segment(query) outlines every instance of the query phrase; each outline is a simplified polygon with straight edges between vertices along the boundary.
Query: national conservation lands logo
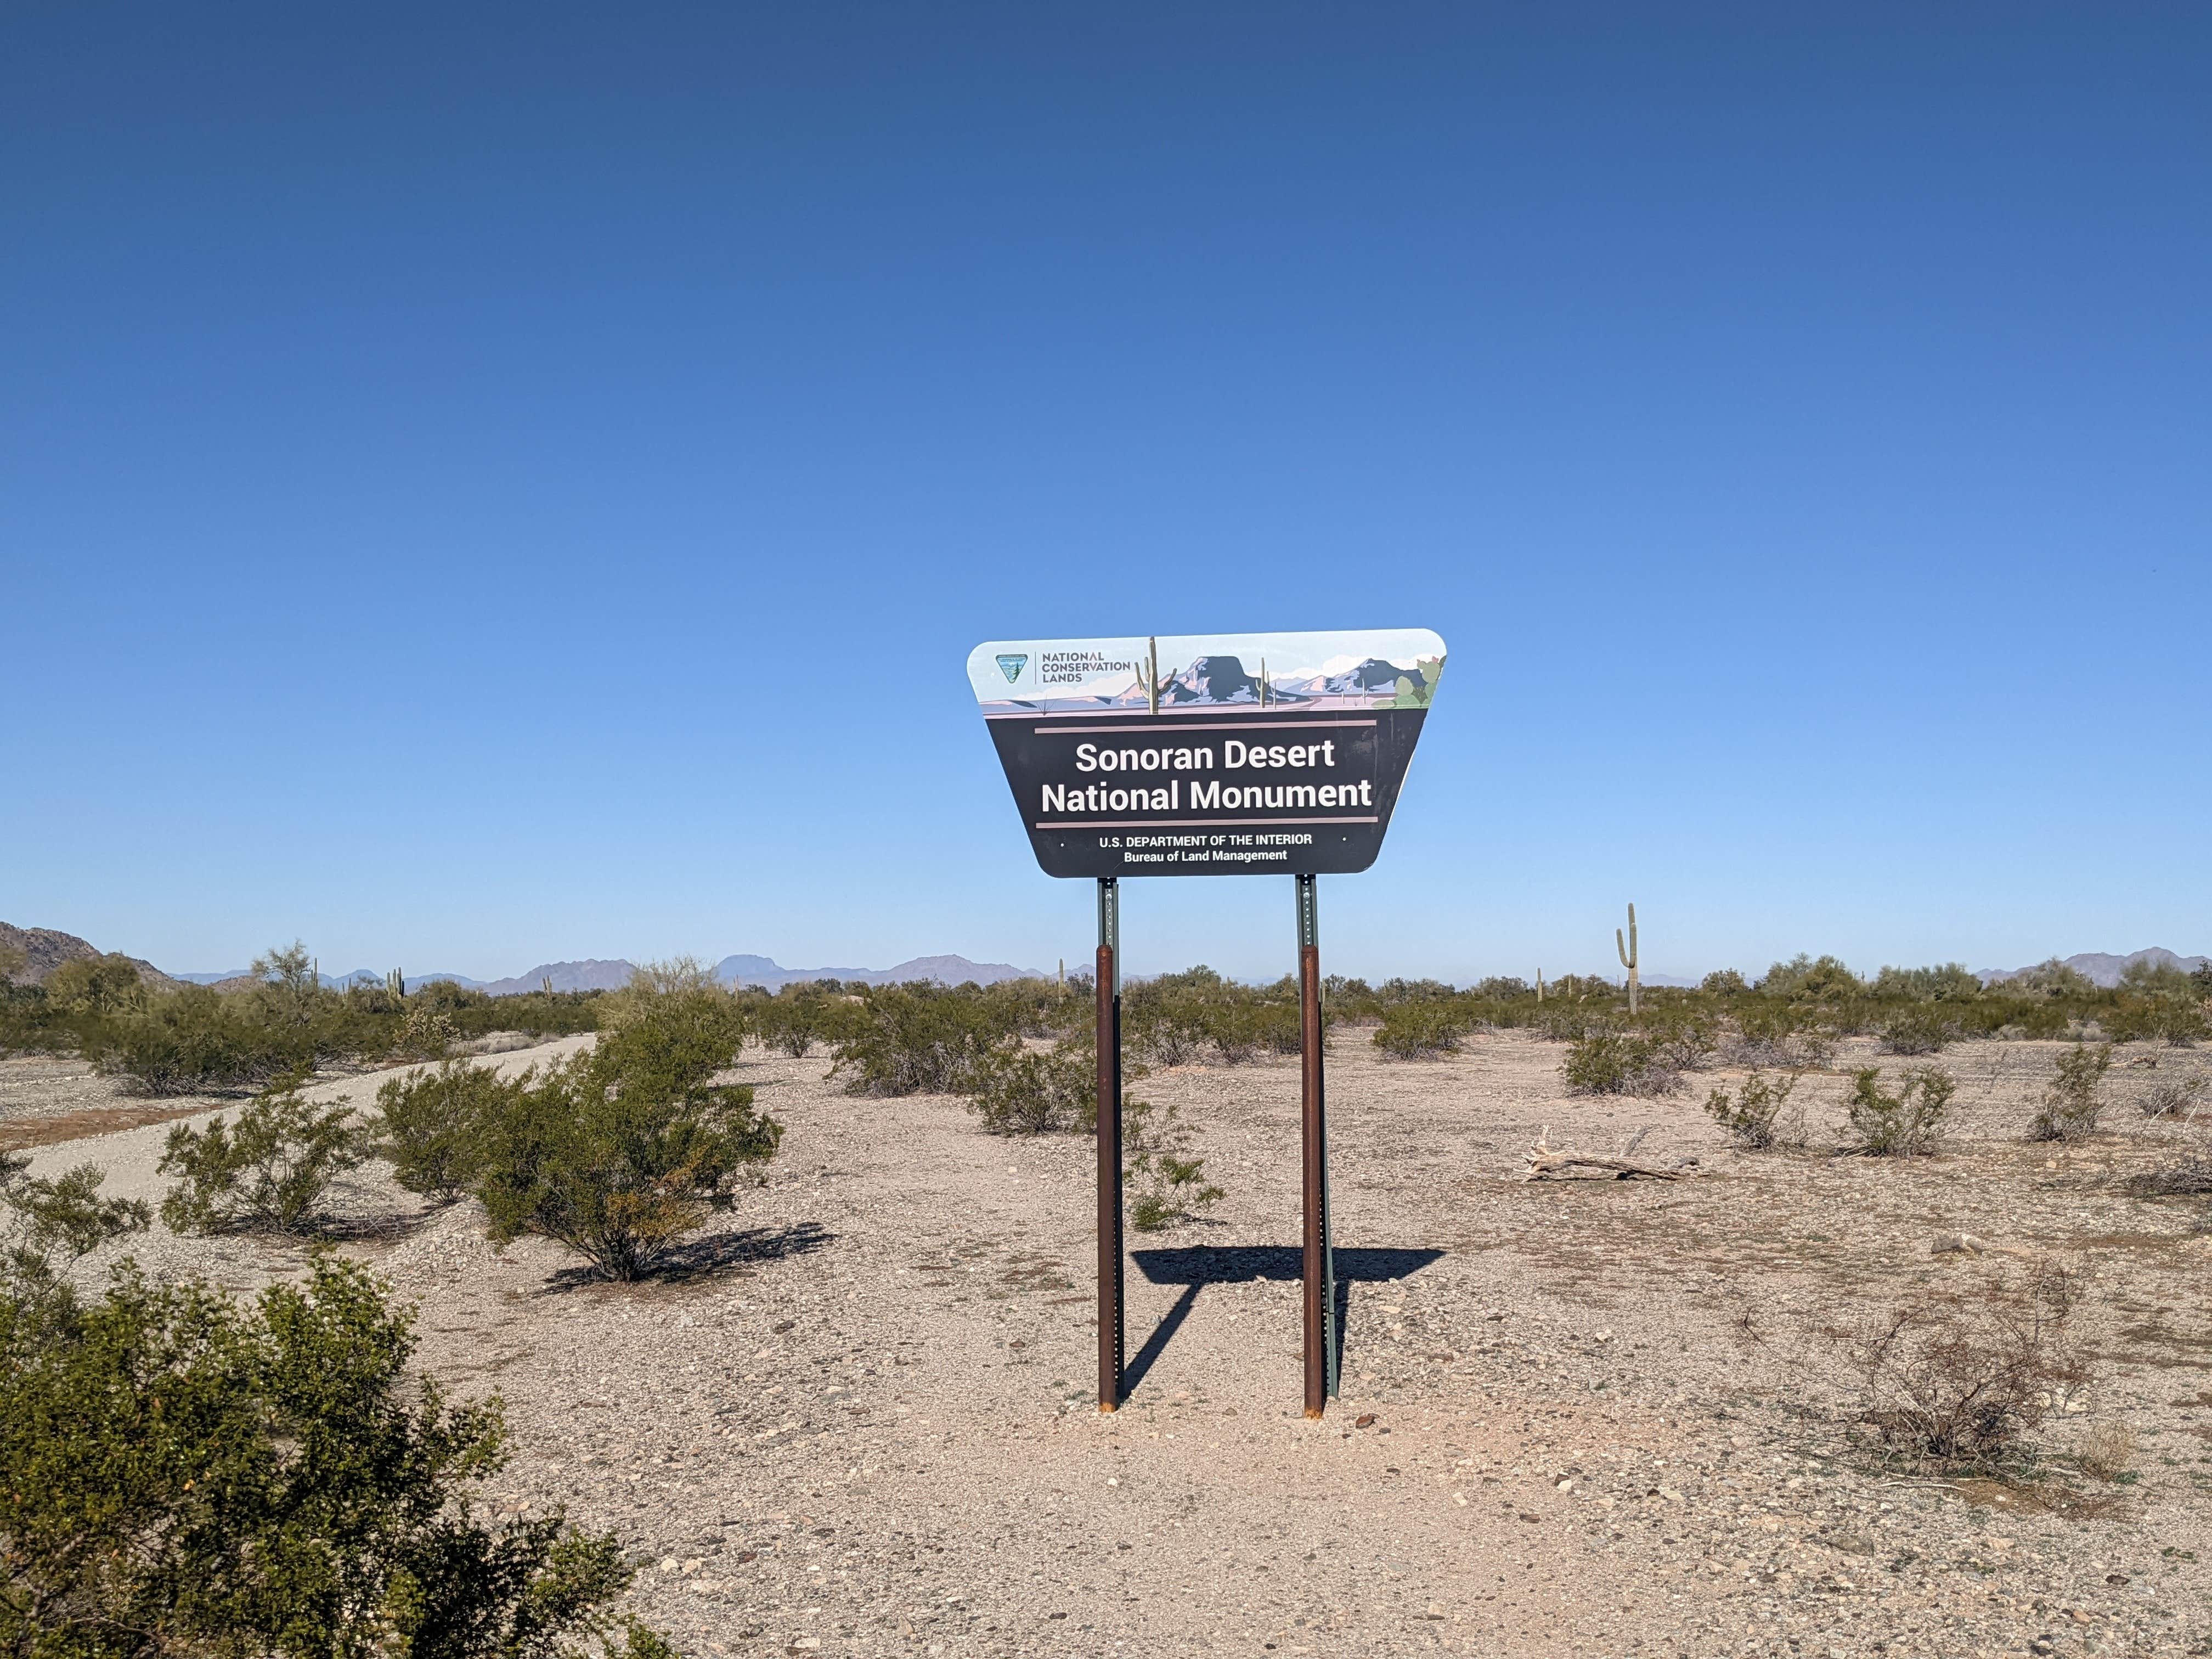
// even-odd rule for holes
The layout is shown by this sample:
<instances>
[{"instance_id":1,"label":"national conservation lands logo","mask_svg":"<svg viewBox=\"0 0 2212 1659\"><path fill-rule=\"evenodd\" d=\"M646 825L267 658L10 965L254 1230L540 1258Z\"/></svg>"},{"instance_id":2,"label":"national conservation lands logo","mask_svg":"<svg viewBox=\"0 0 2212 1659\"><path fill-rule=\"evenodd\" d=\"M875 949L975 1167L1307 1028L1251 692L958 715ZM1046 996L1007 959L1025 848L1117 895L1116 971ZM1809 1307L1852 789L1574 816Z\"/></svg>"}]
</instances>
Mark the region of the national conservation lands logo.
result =
<instances>
[{"instance_id":1,"label":"national conservation lands logo","mask_svg":"<svg viewBox=\"0 0 2212 1659\"><path fill-rule=\"evenodd\" d=\"M1014 683L1029 659L1027 653L997 654L995 661L1009 684Z\"/></svg>"}]
</instances>

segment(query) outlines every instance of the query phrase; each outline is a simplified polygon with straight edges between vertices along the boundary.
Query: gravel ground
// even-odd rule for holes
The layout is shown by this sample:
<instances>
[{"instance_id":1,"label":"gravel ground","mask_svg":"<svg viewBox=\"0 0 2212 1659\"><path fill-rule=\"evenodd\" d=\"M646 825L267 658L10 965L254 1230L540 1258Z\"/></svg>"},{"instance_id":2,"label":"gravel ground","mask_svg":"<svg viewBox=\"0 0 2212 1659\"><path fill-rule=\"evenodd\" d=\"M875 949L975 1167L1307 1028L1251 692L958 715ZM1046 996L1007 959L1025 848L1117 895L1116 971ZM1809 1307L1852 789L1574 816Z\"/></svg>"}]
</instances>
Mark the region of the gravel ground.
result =
<instances>
[{"instance_id":1,"label":"gravel ground","mask_svg":"<svg viewBox=\"0 0 2212 1659\"><path fill-rule=\"evenodd\" d=\"M956 1099L855 1100L825 1081L826 1064L749 1053L740 1071L788 1132L767 1178L662 1281L628 1287L585 1283L559 1250L532 1241L495 1255L468 1206L428 1211L368 1169L343 1197L354 1250L422 1307L421 1364L461 1390L505 1395L519 1455L493 1486L496 1506L615 1530L642 1565L635 1604L690 1653L1543 1655L2183 1654L2212 1645L2212 1238L2201 1202L2130 1198L2123 1185L2185 1132L2134 1113L2130 1093L2205 1057L2124 1049L2103 1138L2057 1150L2020 1139L2055 1044L1960 1044L1939 1058L1962 1085L1944 1155L1905 1165L1831 1156L1849 1064L1901 1064L1854 1044L1803 1085L1811 1151L1732 1153L1697 1104L1718 1073L1670 1100L1580 1100L1561 1093L1558 1048L1518 1034L1479 1037L1456 1059L1390 1064L1346 1030L1329 1060L1334 1206L1349 1297L1343 1397L1318 1424L1299 1412L1297 1065L1174 1069L1134 1085L1192 1121L1225 1200L1208 1221L1130 1240L1132 1398L1112 1417L1094 1409L1089 1145L988 1138ZM1822 1333L1911 1296L1977 1296L2049 1251L2087 1269L2096 1388L2053 1431L2035 1480L1944 1482L1883 1468L1855 1437L1850 1383ZM248 1239L176 1239L157 1231L133 1249L155 1271L196 1271L244 1290L300 1268L300 1251ZM1611 1152L1644 1129L1639 1159L1697 1162L1680 1182L1522 1182L1522 1155L1548 1125L1552 1146ZM157 1194L158 1124L46 1147L41 1170L98 1160L118 1192ZM2081 1433L2117 1423L2137 1435L2136 1468L2118 1482L2092 1479L2067 1461ZM353 1077L318 1091L366 1102L377 1079ZM511 1068L576 1046L574 1039L496 1058ZM1987 1252L1930 1250L1958 1230L1989 1242ZM9 1073L7 1122L38 1109Z\"/></svg>"},{"instance_id":2,"label":"gravel ground","mask_svg":"<svg viewBox=\"0 0 2212 1659\"><path fill-rule=\"evenodd\" d=\"M150 1097L133 1092L118 1079L98 1076L88 1063L77 1060L33 1054L0 1059L0 1152L79 1139L136 1125L162 1122L201 1112L222 1103L214 1097Z\"/></svg>"}]
</instances>

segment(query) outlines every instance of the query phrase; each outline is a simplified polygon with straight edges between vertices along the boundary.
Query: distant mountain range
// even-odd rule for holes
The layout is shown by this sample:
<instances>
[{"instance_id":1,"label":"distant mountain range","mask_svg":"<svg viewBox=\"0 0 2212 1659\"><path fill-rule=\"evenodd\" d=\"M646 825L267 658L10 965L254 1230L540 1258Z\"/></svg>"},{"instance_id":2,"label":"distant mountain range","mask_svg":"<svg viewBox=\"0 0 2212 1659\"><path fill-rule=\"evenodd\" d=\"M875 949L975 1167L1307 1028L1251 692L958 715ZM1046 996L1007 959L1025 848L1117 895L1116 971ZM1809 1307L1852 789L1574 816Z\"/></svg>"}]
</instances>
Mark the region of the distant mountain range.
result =
<instances>
[{"instance_id":1,"label":"distant mountain range","mask_svg":"<svg viewBox=\"0 0 2212 1659\"><path fill-rule=\"evenodd\" d=\"M787 969L765 956L738 954L724 957L712 970L718 981L775 989L791 983L823 980L887 984L929 981L989 984L1013 979L1048 977L1042 972L1000 963L976 963L957 954L915 957L884 969L844 967ZM627 984L635 969L627 959L586 959L540 964L520 975L486 981L449 971L406 975L409 988L441 980L499 997L537 991L548 981L555 991L611 990ZM0 957L17 952L26 960L13 975L19 982L39 983L64 961L103 954L82 938L51 929L19 927L0 921ZM2068 956L2063 963L2100 987L2116 987L2130 965L2141 962L2192 972L2212 961L2207 956L2183 956L2162 947L2150 947L2124 955L2095 952ZM155 984L244 985L250 969L167 974L136 957L129 959ZM323 985L336 989L356 981L383 981L383 971L364 969L343 975L320 975ZM2033 970L2029 968L1980 970L1984 983L1999 983ZM1655 973L1643 977L1646 985L1692 986L1698 981ZM1619 983L1618 973L1604 975Z\"/></svg>"},{"instance_id":2,"label":"distant mountain range","mask_svg":"<svg viewBox=\"0 0 2212 1659\"><path fill-rule=\"evenodd\" d=\"M715 978L727 983L754 985L774 990L785 984L826 979L861 981L870 984L893 984L935 980L950 985L970 981L986 985L1008 980L1049 977L1046 974L1004 963L979 963L956 954L913 958L885 969L846 968L786 969L763 956L734 955L723 959L714 969Z\"/></svg>"},{"instance_id":3,"label":"distant mountain range","mask_svg":"<svg viewBox=\"0 0 2212 1659\"><path fill-rule=\"evenodd\" d=\"M755 955L732 955L715 965L714 976L723 983L754 985L774 989L788 983L828 979L887 985L935 979L951 985L971 980L982 984L1045 975L1003 963L978 963L957 955L917 957L884 969L854 968L785 969L769 957ZM443 981L499 997L538 991L548 983L556 993L617 989L627 984L635 968L627 959L586 959L541 964L520 975L486 981L448 971L405 975L410 988L434 981ZM246 969L227 972L182 974L173 977L198 984L219 985L246 978ZM324 985L337 989L359 979L381 983L384 973L363 969L345 975L321 975ZM82 952L96 954L88 945Z\"/></svg>"},{"instance_id":4,"label":"distant mountain range","mask_svg":"<svg viewBox=\"0 0 2212 1659\"><path fill-rule=\"evenodd\" d=\"M2162 947L2150 947L2123 956L2106 953L2081 953L2063 958L2063 965L2079 972L2098 986L2108 988L2118 985L2127 968L2138 963L2176 968L2185 973L2193 972L2211 959L2204 956L2183 957ZM2033 970L2034 964L2024 969L1981 970L1978 975L1985 984L2002 982Z\"/></svg>"}]
</instances>

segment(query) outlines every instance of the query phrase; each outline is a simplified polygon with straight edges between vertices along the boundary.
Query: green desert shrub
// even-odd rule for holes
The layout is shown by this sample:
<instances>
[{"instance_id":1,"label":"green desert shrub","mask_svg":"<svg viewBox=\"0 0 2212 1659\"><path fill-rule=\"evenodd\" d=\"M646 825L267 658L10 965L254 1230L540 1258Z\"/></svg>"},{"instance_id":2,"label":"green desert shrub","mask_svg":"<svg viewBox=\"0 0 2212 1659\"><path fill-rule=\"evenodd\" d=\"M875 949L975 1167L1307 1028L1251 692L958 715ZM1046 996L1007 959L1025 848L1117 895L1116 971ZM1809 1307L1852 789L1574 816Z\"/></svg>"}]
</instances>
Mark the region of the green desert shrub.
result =
<instances>
[{"instance_id":1,"label":"green desert shrub","mask_svg":"<svg viewBox=\"0 0 2212 1659\"><path fill-rule=\"evenodd\" d=\"M1829 954L1815 959L1802 952L1790 962L1773 963L1755 989L1767 999L1796 1001L1833 1002L1865 995L1868 987L1838 958Z\"/></svg>"},{"instance_id":2,"label":"green desert shrub","mask_svg":"<svg viewBox=\"0 0 2212 1659\"><path fill-rule=\"evenodd\" d=\"M298 1234L316 1231L324 1219L324 1204L334 1179L362 1163L367 1153L348 1106L316 1107L300 1093L312 1074L303 1068L281 1076L240 1111L234 1131L220 1115L201 1130L179 1123L170 1130L158 1170L179 1178L161 1206L161 1219L175 1231L201 1233L234 1229Z\"/></svg>"},{"instance_id":3,"label":"green desert shrub","mask_svg":"<svg viewBox=\"0 0 2212 1659\"><path fill-rule=\"evenodd\" d=\"M1916 1007L1889 1015L1881 1026L1881 1044L1885 1052L1903 1056L1918 1056L1939 1053L1955 1034L1949 1023L1936 1016L1930 1009Z\"/></svg>"},{"instance_id":4,"label":"green desert shrub","mask_svg":"<svg viewBox=\"0 0 2212 1659\"><path fill-rule=\"evenodd\" d=\"M1235 1064L1264 1053L1280 1056L1302 1053L1304 1043L1302 1015L1295 981L1285 981L1271 988L1270 993L1242 996L1222 1005L1217 1012L1213 1040L1217 1054L1225 1063ZM1324 1042L1331 1021L1323 1017Z\"/></svg>"},{"instance_id":5,"label":"green desert shrub","mask_svg":"<svg viewBox=\"0 0 2212 1659\"><path fill-rule=\"evenodd\" d=\"M1800 1080L1801 1073L1789 1073L1776 1078L1753 1068L1733 1094L1724 1088L1715 1088L1709 1096L1705 1109L1739 1146L1755 1151L1771 1150L1781 1143L1780 1115Z\"/></svg>"},{"instance_id":6,"label":"green desert shrub","mask_svg":"<svg viewBox=\"0 0 2212 1659\"><path fill-rule=\"evenodd\" d=\"M1613 983L1600 975L1561 975L1549 986L1549 997L1552 1001L1595 1002L1610 1006L1618 989Z\"/></svg>"},{"instance_id":7,"label":"green desert shrub","mask_svg":"<svg viewBox=\"0 0 2212 1659\"><path fill-rule=\"evenodd\" d=\"M125 1271L96 1300L0 1298L0 1652L38 1659L410 1655L459 1659L548 1659L583 1650L674 1659L671 1647L618 1610L631 1575L614 1538L576 1532L560 1514L491 1526L479 1516L480 1494L507 1456L499 1402L456 1407L408 1369L415 1345L410 1322L360 1267L321 1256L305 1285L279 1285L244 1307L202 1283L155 1285Z\"/></svg>"},{"instance_id":8,"label":"green desert shrub","mask_svg":"<svg viewBox=\"0 0 2212 1659\"><path fill-rule=\"evenodd\" d=\"M1377 988L1376 995L1385 1005L1408 1000L1448 1000L1458 994L1451 985L1431 978L1415 980L1392 978Z\"/></svg>"},{"instance_id":9,"label":"green desert shrub","mask_svg":"<svg viewBox=\"0 0 2212 1659\"><path fill-rule=\"evenodd\" d=\"M1560 1070L1569 1087L1574 1092L1591 1094L1660 1096L1673 1092L1680 1086L1680 1072L1668 1064L1658 1042L1650 1036L1629 1032L1599 1030L1573 1042Z\"/></svg>"},{"instance_id":10,"label":"green desert shrub","mask_svg":"<svg viewBox=\"0 0 2212 1659\"><path fill-rule=\"evenodd\" d=\"M86 1035L86 1054L104 1073L126 1076L149 1093L174 1094L234 1088L260 1082L315 1060L315 1045L311 1030L294 1024L270 1024L242 1001L202 987L186 986L173 993L149 999L143 1008L100 1020Z\"/></svg>"},{"instance_id":11,"label":"green desert shrub","mask_svg":"<svg viewBox=\"0 0 2212 1659\"><path fill-rule=\"evenodd\" d=\"M77 1053L84 1047L82 1036L49 1006L41 987L12 981L5 970L5 956L0 956L0 1058L30 1053ZM22 953L15 952L19 963Z\"/></svg>"},{"instance_id":12,"label":"green desert shrub","mask_svg":"<svg viewBox=\"0 0 2212 1659\"><path fill-rule=\"evenodd\" d=\"M443 1059L459 1037L459 1028L451 1015L432 1004L419 1001L406 1008L397 1033L392 1053L400 1057L419 1060Z\"/></svg>"},{"instance_id":13,"label":"green desert shrub","mask_svg":"<svg viewBox=\"0 0 2212 1659\"><path fill-rule=\"evenodd\" d=\"M378 1115L370 1127L372 1150L392 1163L396 1181L410 1191L450 1203L472 1189L482 1170L485 1140L522 1085L501 1078L495 1069L449 1060L435 1067L421 1069L386 1081L378 1090Z\"/></svg>"},{"instance_id":14,"label":"green desert shrub","mask_svg":"<svg viewBox=\"0 0 2212 1659\"><path fill-rule=\"evenodd\" d=\"M1650 1044L1656 1069L1674 1072L1701 1070L1710 1066L1720 1044L1721 1027L1717 1016L1705 1011L1670 1003L1658 1003L1648 1012L1639 1030Z\"/></svg>"},{"instance_id":15,"label":"green desert shrub","mask_svg":"<svg viewBox=\"0 0 2212 1659\"><path fill-rule=\"evenodd\" d=\"M2203 1010L2192 996L2175 996L2124 991L2108 1006L2099 1011L2099 1024L2114 1041L2156 1041L2175 1048L2193 1048L2211 1034ZM2189 984L2185 975L2174 975L2185 988Z\"/></svg>"},{"instance_id":16,"label":"green desert shrub","mask_svg":"<svg viewBox=\"0 0 2212 1659\"><path fill-rule=\"evenodd\" d=\"M2016 1039L2053 1040L2064 1036L2075 1021L2065 1004L2028 999L2005 998L1995 1004L2006 1015L1996 1035Z\"/></svg>"},{"instance_id":17,"label":"green desert shrub","mask_svg":"<svg viewBox=\"0 0 2212 1659\"><path fill-rule=\"evenodd\" d=\"M599 1028L599 1013L609 994L601 991L553 992L541 990L495 998L483 995L481 1001L444 1010L464 1041L500 1030L517 1030L542 1038L592 1031Z\"/></svg>"},{"instance_id":18,"label":"green desert shrub","mask_svg":"<svg viewBox=\"0 0 2212 1659\"><path fill-rule=\"evenodd\" d=\"M2140 959L2128 963L2123 969L2117 988L2123 994L2184 1001L2195 1001L2198 994L2190 973L2173 963Z\"/></svg>"},{"instance_id":19,"label":"green desert shrub","mask_svg":"<svg viewBox=\"0 0 2212 1659\"><path fill-rule=\"evenodd\" d=\"M1749 1064L1787 1069L1806 1069L1823 1065L1832 1056L1839 1035L1830 1012L1803 1005L1771 1001L1762 997L1749 997L1736 1002L1732 1012L1738 1035L1731 1048L1738 1057Z\"/></svg>"},{"instance_id":20,"label":"green desert shrub","mask_svg":"<svg viewBox=\"0 0 2212 1659\"><path fill-rule=\"evenodd\" d=\"M1708 973L1700 982L1700 990L1709 995L1720 996L1735 996L1745 994L1749 988L1744 976L1739 970L1726 969Z\"/></svg>"},{"instance_id":21,"label":"green desert shrub","mask_svg":"<svg viewBox=\"0 0 2212 1659\"><path fill-rule=\"evenodd\" d=\"M1125 1191L1128 1196L1130 1224L1139 1231L1158 1231L1193 1218L1225 1196L1221 1189L1206 1182L1204 1159L1190 1156L1193 1136L1176 1106L1159 1107L1140 1099L1125 1097L1122 1115Z\"/></svg>"},{"instance_id":22,"label":"green desert shrub","mask_svg":"<svg viewBox=\"0 0 2212 1659\"><path fill-rule=\"evenodd\" d=\"M1024 1134L1090 1130L1097 1126L1096 1048L1073 1041L1065 1041L1043 1052L1011 1042L994 1050L978 1069L977 1088L972 1104L987 1132L1000 1134Z\"/></svg>"},{"instance_id":23,"label":"green desert shrub","mask_svg":"<svg viewBox=\"0 0 2212 1659\"><path fill-rule=\"evenodd\" d=\"M12 1298L38 1301L56 1293L68 1299L68 1273L76 1261L106 1242L149 1225L152 1213L142 1200L102 1199L103 1172L93 1164L79 1165L52 1179L28 1176L28 1158L0 1152L0 1304Z\"/></svg>"},{"instance_id":24,"label":"green desert shrub","mask_svg":"<svg viewBox=\"0 0 2212 1659\"><path fill-rule=\"evenodd\" d=\"M1158 1066L1172 1066L1193 1064L1200 1059L1212 1044L1216 1021L1206 995L1194 994L1178 981L1187 977L1178 975L1126 988L1122 999L1122 1036L1127 1051Z\"/></svg>"},{"instance_id":25,"label":"green desert shrub","mask_svg":"<svg viewBox=\"0 0 2212 1659\"><path fill-rule=\"evenodd\" d=\"M2081 1002L2094 998L2098 988L2081 972L2055 957L2006 980L1999 981L1990 989L2006 996Z\"/></svg>"},{"instance_id":26,"label":"green desert shrub","mask_svg":"<svg viewBox=\"0 0 2212 1659\"><path fill-rule=\"evenodd\" d=\"M1391 1059L1409 1060L1436 1057L1458 1052L1469 1028L1467 1012L1458 1002L1422 1000L1400 1002L1387 1006L1371 1040L1374 1046Z\"/></svg>"},{"instance_id":27,"label":"green desert shrub","mask_svg":"<svg viewBox=\"0 0 2212 1659\"><path fill-rule=\"evenodd\" d=\"M882 1096L972 1092L987 1057L1018 1029L1012 1006L971 992L926 984L872 988L861 1005L853 1007L848 1025L835 1042L833 1073L844 1074L849 1093Z\"/></svg>"},{"instance_id":28,"label":"green desert shrub","mask_svg":"<svg viewBox=\"0 0 2212 1659\"><path fill-rule=\"evenodd\" d=\"M1121 998L1124 1042L1129 1051L1158 1065L1189 1064L1208 1052L1221 1064L1245 1063L1262 1054L1296 1054L1304 1046L1298 982L1290 976L1263 988L1237 984L1203 965L1182 972L1127 985ZM1342 1013L1324 1000L1324 1031Z\"/></svg>"},{"instance_id":29,"label":"green desert shrub","mask_svg":"<svg viewBox=\"0 0 2212 1659\"><path fill-rule=\"evenodd\" d=\"M120 953L70 959L57 965L47 975L42 988L47 1003L58 1012L109 1018L144 1008L149 996L137 966Z\"/></svg>"},{"instance_id":30,"label":"green desert shrub","mask_svg":"<svg viewBox=\"0 0 2212 1659\"><path fill-rule=\"evenodd\" d=\"M1611 1027L1606 1014L1569 1002L1555 1000L1545 1005L1529 1022L1529 1028L1548 1042L1576 1043L1589 1035L1610 1030Z\"/></svg>"},{"instance_id":31,"label":"green desert shrub","mask_svg":"<svg viewBox=\"0 0 2212 1659\"><path fill-rule=\"evenodd\" d=\"M2037 1113L2029 1127L2028 1139L2033 1141L2070 1141L2087 1138L2096 1131L2103 1107L2102 1084L2112 1061L2112 1045L2077 1042L2056 1058L2052 1076L2045 1087Z\"/></svg>"},{"instance_id":32,"label":"green desert shrub","mask_svg":"<svg viewBox=\"0 0 2212 1659\"><path fill-rule=\"evenodd\" d=\"M1868 1156L1906 1157L1932 1153L1942 1124L1956 1089L1955 1079L1937 1067L1923 1066L1904 1071L1894 1095L1881 1087L1881 1067L1868 1067L1853 1071L1853 1090L1847 1100L1848 1123L1856 1142L1851 1150Z\"/></svg>"},{"instance_id":33,"label":"green desert shrub","mask_svg":"<svg viewBox=\"0 0 2212 1659\"><path fill-rule=\"evenodd\" d=\"M1950 963L1936 966L1912 969L1893 966L1882 967L1869 988L1875 999L1924 1002L1954 1002L1976 1000L1982 996L1984 988L1978 977L1960 963Z\"/></svg>"},{"instance_id":34,"label":"green desert shrub","mask_svg":"<svg viewBox=\"0 0 2212 1659\"><path fill-rule=\"evenodd\" d=\"M631 1016L584 1053L540 1074L527 1074L501 1102L482 1141L476 1189L487 1211L491 1237L501 1244L524 1234L551 1237L584 1256L604 1279L629 1280L652 1272L714 1212L729 1207L733 1180L745 1165L773 1157L782 1126L756 1111L751 1089L713 1080L729 1066L742 1033L733 1003L678 994Z\"/></svg>"},{"instance_id":35,"label":"green desert shrub","mask_svg":"<svg viewBox=\"0 0 2212 1659\"><path fill-rule=\"evenodd\" d=\"M755 1029L763 1042L794 1059L805 1058L817 1043L833 1042L839 1032L841 1013L854 1006L842 1001L842 995L814 985L786 987L778 995L763 1000L755 1016Z\"/></svg>"}]
</instances>

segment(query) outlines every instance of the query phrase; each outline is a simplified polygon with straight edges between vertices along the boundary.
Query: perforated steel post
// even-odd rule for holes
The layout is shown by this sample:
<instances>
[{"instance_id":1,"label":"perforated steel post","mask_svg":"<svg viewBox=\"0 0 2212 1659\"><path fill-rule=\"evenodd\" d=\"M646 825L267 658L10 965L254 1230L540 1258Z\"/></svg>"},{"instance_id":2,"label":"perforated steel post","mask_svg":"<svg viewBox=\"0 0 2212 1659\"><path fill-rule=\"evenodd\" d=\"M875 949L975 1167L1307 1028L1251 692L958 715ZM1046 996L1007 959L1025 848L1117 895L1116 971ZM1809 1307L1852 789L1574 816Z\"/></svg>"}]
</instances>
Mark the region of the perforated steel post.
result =
<instances>
[{"instance_id":1,"label":"perforated steel post","mask_svg":"<svg viewBox=\"0 0 2212 1659\"><path fill-rule=\"evenodd\" d=\"M1337 1390L1334 1335L1333 1243L1329 1226L1322 1044L1322 990L1318 952L1317 883L1313 875L1295 878L1301 1007L1302 1050L1304 1358L1305 1415L1318 1419Z\"/></svg>"},{"instance_id":2,"label":"perforated steel post","mask_svg":"<svg viewBox=\"0 0 2212 1659\"><path fill-rule=\"evenodd\" d=\"M1116 1410L1121 1399L1124 1356L1121 1035L1120 1028L1118 934L1119 910L1117 879L1109 877L1098 879L1098 944L1096 961L1097 1060L1098 1360L1099 1410L1106 1413Z\"/></svg>"}]
</instances>

